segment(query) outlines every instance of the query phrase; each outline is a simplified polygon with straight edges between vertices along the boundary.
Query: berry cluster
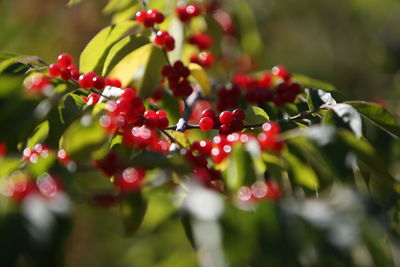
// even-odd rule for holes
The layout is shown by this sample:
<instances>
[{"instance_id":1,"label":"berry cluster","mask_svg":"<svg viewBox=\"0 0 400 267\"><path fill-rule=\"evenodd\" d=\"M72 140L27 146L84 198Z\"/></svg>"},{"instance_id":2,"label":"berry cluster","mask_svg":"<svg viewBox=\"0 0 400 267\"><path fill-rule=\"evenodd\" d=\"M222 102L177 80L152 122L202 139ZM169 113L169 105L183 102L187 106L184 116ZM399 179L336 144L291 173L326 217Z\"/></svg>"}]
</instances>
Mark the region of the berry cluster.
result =
<instances>
[{"instance_id":1,"label":"berry cluster","mask_svg":"<svg viewBox=\"0 0 400 267\"><path fill-rule=\"evenodd\" d=\"M27 147L23 151L23 158L26 162L31 163L37 163L40 159L41 158L48 158L49 154L53 152L51 148L43 144L40 144L40 143L35 145L32 149ZM64 149L60 149L59 151L58 149L56 156L59 163L67 167L69 167L74 168L75 164Z\"/></svg>"},{"instance_id":2,"label":"berry cluster","mask_svg":"<svg viewBox=\"0 0 400 267\"><path fill-rule=\"evenodd\" d=\"M209 68L213 64L215 60L213 55L211 53L207 52L200 52L199 54L195 54L190 57L190 62L195 63L203 67L204 68Z\"/></svg>"},{"instance_id":3,"label":"berry cluster","mask_svg":"<svg viewBox=\"0 0 400 267\"><path fill-rule=\"evenodd\" d=\"M6 197L18 203L20 203L27 197L32 194L38 194L43 197L48 198L53 198L57 196L62 190L61 184L58 178L52 175L45 173L41 175L35 179L33 179L26 174L21 172L14 175L5 181L2 188L1 193Z\"/></svg>"},{"instance_id":4,"label":"berry cluster","mask_svg":"<svg viewBox=\"0 0 400 267\"><path fill-rule=\"evenodd\" d=\"M169 87L172 91L174 96L179 97L186 97L190 95L193 91L193 89L189 82L187 78L189 77L190 73L189 68L185 66L181 61L176 61L173 66L166 65L161 69L161 74L168 79Z\"/></svg>"},{"instance_id":5,"label":"berry cluster","mask_svg":"<svg viewBox=\"0 0 400 267\"><path fill-rule=\"evenodd\" d=\"M222 111L231 108L237 107L238 105L238 101L241 94L240 88L235 85L230 86L232 87L224 87L220 88L217 92L218 98L218 100L216 104L216 108L218 111Z\"/></svg>"},{"instance_id":6,"label":"berry cluster","mask_svg":"<svg viewBox=\"0 0 400 267\"><path fill-rule=\"evenodd\" d=\"M190 45L191 44L197 46L199 50L205 50L209 49L212 45L213 41L211 37L207 34L202 33L198 33L189 37L188 41Z\"/></svg>"},{"instance_id":7,"label":"berry cluster","mask_svg":"<svg viewBox=\"0 0 400 267\"><path fill-rule=\"evenodd\" d=\"M79 77L79 71L77 66L73 65L73 60L71 56L72 55L67 54L63 54L59 55L57 59L57 63L52 63L54 64L49 65L48 72L50 76L55 78L61 76L62 79L67 80L72 79L70 78L77 80Z\"/></svg>"},{"instance_id":8,"label":"berry cluster","mask_svg":"<svg viewBox=\"0 0 400 267\"><path fill-rule=\"evenodd\" d=\"M166 31L158 31L154 40L154 42L156 45L164 47L165 50L168 51L172 51L175 47L175 41L173 37Z\"/></svg>"},{"instance_id":9,"label":"berry cluster","mask_svg":"<svg viewBox=\"0 0 400 267\"><path fill-rule=\"evenodd\" d=\"M251 201L251 202L258 201L265 199L273 201L278 201L282 196L282 190L280 185L276 181L268 179L264 181L258 181L254 183L249 187L245 186L240 187L237 193L237 196L240 201L246 202Z\"/></svg>"},{"instance_id":10,"label":"berry cluster","mask_svg":"<svg viewBox=\"0 0 400 267\"><path fill-rule=\"evenodd\" d=\"M287 103L293 103L297 95L301 93L301 86L297 83L291 83L291 76L284 67L280 66L278 67L274 67L272 73L264 73L260 79L257 79L249 75L242 74L240 73L235 75L233 79L233 83L240 87L244 91L244 95L247 101L260 104L261 103L271 101L277 106L280 107ZM283 81L273 86L274 79Z\"/></svg>"},{"instance_id":11,"label":"berry cluster","mask_svg":"<svg viewBox=\"0 0 400 267\"><path fill-rule=\"evenodd\" d=\"M181 153L192 167L194 176L197 180L208 186L213 186L215 181L221 178L221 173L213 168L208 166L208 162L207 158L210 156L211 150L211 142L207 141L202 141L198 142L194 142L191 146L190 150L182 149Z\"/></svg>"},{"instance_id":12,"label":"berry cluster","mask_svg":"<svg viewBox=\"0 0 400 267\"><path fill-rule=\"evenodd\" d=\"M134 191L139 191L142 187L142 182L144 178L146 173L144 169L139 167L134 167L132 166L125 168L122 166L124 165L122 161L119 157L116 152L110 151L103 159L94 161L94 166L102 170L106 175L110 177L114 176L114 183L117 187L121 193L126 193Z\"/></svg>"},{"instance_id":13,"label":"berry cluster","mask_svg":"<svg viewBox=\"0 0 400 267\"><path fill-rule=\"evenodd\" d=\"M214 128L214 127L219 128L220 135L227 135L234 132L241 131L244 127L243 121L245 118L245 112L241 109L235 109L233 112L229 111L223 111L219 116L217 121L217 119L214 111L210 109L203 110L199 124L200 129L204 131L208 131Z\"/></svg>"},{"instance_id":14,"label":"berry cluster","mask_svg":"<svg viewBox=\"0 0 400 267\"><path fill-rule=\"evenodd\" d=\"M178 6L175 11L180 20L184 23L185 23L189 22L192 18L200 15L201 11L200 7L196 4L194 3L190 3L192 4Z\"/></svg>"},{"instance_id":15,"label":"berry cluster","mask_svg":"<svg viewBox=\"0 0 400 267\"><path fill-rule=\"evenodd\" d=\"M264 123L262 126L263 132L259 134L258 134L257 138L259 142L260 146L262 150L273 150L279 153L283 148L284 144L283 141L278 140L278 135L280 134L281 130L280 125L274 122L267 122L269 123Z\"/></svg>"},{"instance_id":16,"label":"berry cluster","mask_svg":"<svg viewBox=\"0 0 400 267\"><path fill-rule=\"evenodd\" d=\"M154 26L155 24L159 24L163 22L165 18L163 14L157 10L155 9L150 9L148 10L142 10L137 12L136 15L136 20L140 23L142 23L145 27L150 28Z\"/></svg>"},{"instance_id":17,"label":"berry cluster","mask_svg":"<svg viewBox=\"0 0 400 267\"><path fill-rule=\"evenodd\" d=\"M24 85L26 89L29 94L38 94L36 93L46 94L50 93L53 88L50 79L46 76L42 74L33 74L35 75L28 76L24 81Z\"/></svg>"}]
</instances>

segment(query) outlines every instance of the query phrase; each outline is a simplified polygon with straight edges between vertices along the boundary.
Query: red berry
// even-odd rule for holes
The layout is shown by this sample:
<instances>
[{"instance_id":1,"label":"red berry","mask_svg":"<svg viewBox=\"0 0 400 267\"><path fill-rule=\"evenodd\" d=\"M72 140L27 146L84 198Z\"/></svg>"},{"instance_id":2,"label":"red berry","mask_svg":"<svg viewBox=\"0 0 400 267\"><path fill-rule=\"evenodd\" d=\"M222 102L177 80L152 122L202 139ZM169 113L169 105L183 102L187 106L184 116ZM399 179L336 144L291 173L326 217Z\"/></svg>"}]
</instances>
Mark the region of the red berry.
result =
<instances>
[{"instance_id":1,"label":"red berry","mask_svg":"<svg viewBox=\"0 0 400 267\"><path fill-rule=\"evenodd\" d=\"M234 118L237 118L243 120L245 119L245 112L241 109L236 109L234 110L233 110L232 114Z\"/></svg>"},{"instance_id":2,"label":"red berry","mask_svg":"<svg viewBox=\"0 0 400 267\"><path fill-rule=\"evenodd\" d=\"M219 119L222 124L224 124L229 125L232 121L234 117L233 116L231 112L229 111L224 111L220 114Z\"/></svg>"},{"instance_id":3,"label":"red berry","mask_svg":"<svg viewBox=\"0 0 400 267\"><path fill-rule=\"evenodd\" d=\"M68 80L72 78L72 74L70 70L66 69L65 69L61 71L61 76L64 80Z\"/></svg>"},{"instance_id":4,"label":"red berry","mask_svg":"<svg viewBox=\"0 0 400 267\"><path fill-rule=\"evenodd\" d=\"M144 10L140 10L142 11L138 11L136 14L136 20L141 23L143 23L147 17L147 12Z\"/></svg>"},{"instance_id":5,"label":"red berry","mask_svg":"<svg viewBox=\"0 0 400 267\"><path fill-rule=\"evenodd\" d=\"M167 117L167 112L166 114L165 110L158 110L156 113L157 118Z\"/></svg>"},{"instance_id":6,"label":"red berry","mask_svg":"<svg viewBox=\"0 0 400 267\"><path fill-rule=\"evenodd\" d=\"M231 133L232 131L232 129L228 126L230 125L224 124L222 125L221 126L219 130L219 134L222 135L227 135Z\"/></svg>"},{"instance_id":7,"label":"red berry","mask_svg":"<svg viewBox=\"0 0 400 267\"><path fill-rule=\"evenodd\" d=\"M163 129L167 128L169 124L169 119L168 121L167 117L163 116L164 117L157 117L157 127L161 129Z\"/></svg>"},{"instance_id":8,"label":"red berry","mask_svg":"<svg viewBox=\"0 0 400 267\"><path fill-rule=\"evenodd\" d=\"M278 135L281 131L280 125L278 123L274 122L267 122L262 125L263 132L264 131L266 134L271 135Z\"/></svg>"},{"instance_id":9,"label":"red berry","mask_svg":"<svg viewBox=\"0 0 400 267\"><path fill-rule=\"evenodd\" d=\"M105 85L105 81L103 77L99 76L97 76L92 79L93 83L93 87L100 90L104 89Z\"/></svg>"},{"instance_id":10,"label":"red berry","mask_svg":"<svg viewBox=\"0 0 400 267\"><path fill-rule=\"evenodd\" d=\"M154 26L154 20L150 17L146 17L143 22L143 25L148 28L150 28Z\"/></svg>"},{"instance_id":11,"label":"red berry","mask_svg":"<svg viewBox=\"0 0 400 267\"><path fill-rule=\"evenodd\" d=\"M168 51L172 51L175 47L175 41L173 37L169 35L167 36L166 36L164 40L165 40L165 49Z\"/></svg>"},{"instance_id":12,"label":"red berry","mask_svg":"<svg viewBox=\"0 0 400 267\"><path fill-rule=\"evenodd\" d=\"M208 109L203 110L201 114L201 116L202 118L207 117L212 118L210 119L215 119L216 116L214 111L212 109L208 108Z\"/></svg>"},{"instance_id":13,"label":"red berry","mask_svg":"<svg viewBox=\"0 0 400 267\"><path fill-rule=\"evenodd\" d=\"M238 118L234 118L231 123L230 126L230 127L232 130L233 131L239 131L243 130L244 126L243 120L242 120Z\"/></svg>"},{"instance_id":14,"label":"red berry","mask_svg":"<svg viewBox=\"0 0 400 267\"><path fill-rule=\"evenodd\" d=\"M145 175L145 171L142 169L138 167L129 167L122 172L122 176L117 179L116 182L117 185L121 191L122 192L129 192L136 191L140 190L141 186L141 183Z\"/></svg>"},{"instance_id":15,"label":"red berry","mask_svg":"<svg viewBox=\"0 0 400 267\"><path fill-rule=\"evenodd\" d=\"M169 75L173 72L173 68L171 66L167 65L166 65L162 68L161 73L164 77L170 76Z\"/></svg>"},{"instance_id":16,"label":"red berry","mask_svg":"<svg viewBox=\"0 0 400 267\"><path fill-rule=\"evenodd\" d=\"M65 68L69 66L73 63L73 59L72 59L71 55L67 54L61 54L60 56L59 54L57 61L61 68Z\"/></svg>"},{"instance_id":17,"label":"red berry","mask_svg":"<svg viewBox=\"0 0 400 267\"><path fill-rule=\"evenodd\" d=\"M164 15L157 10L155 9L151 9L147 11L147 15L151 17L154 21L155 23L159 24L163 22L165 18L164 19Z\"/></svg>"},{"instance_id":18,"label":"red berry","mask_svg":"<svg viewBox=\"0 0 400 267\"><path fill-rule=\"evenodd\" d=\"M58 77L61 73L61 69L59 65L56 63L50 65L48 71L50 76L54 77Z\"/></svg>"},{"instance_id":19,"label":"red berry","mask_svg":"<svg viewBox=\"0 0 400 267\"><path fill-rule=\"evenodd\" d=\"M192 17L198 16L199 15L201 10L200 9L198 5L194 4L190 4L188 5L187 5L185 10L188 15Z\"/></svg>"},{"instance_id":20,"label":"red berry","mask_svg":"<svg viewBox=\"0 0 400 267\"><path fill-rule=\"evenodd\" d=\"M131 100L136 97L136 93L135 89L131 88L125 88L122 93L121 95L121 99L122 98L126 99Z\"/></svg>"},{"instance_id":21,"label":"red berry","mask_svg":"<svg viewBox=\"0 0 400 267\"><path fill-rule=\"evenodd\" d=\"M208 117L204 117L200 119L199 123L200 129L204 131L208 131L212 129L214 124L212 119Z\"/></svg>"},{"instance_id":22,"label":"red berry","mask_svg":"<svg viewBox=\"0 0 400 267\"><path fill-rule=\"evenodd\" d=\"M79 86L84 89L86 89L92 87L93 87L93 78L97 76L96 75L94 72L90 72L80 75L79 80Z\"/></svg>"},{"instance_id":23,"label":"red berry","mask_svg":"<svg viewBox=\"0 0 400 267\"><path fill-rule=\"evenodd\" d=\"M274 66L272 69L272 73L277 76L281 78L286 82L290 80L290 74L285 67L281 66Z\"/></svg>"}]
</instances>

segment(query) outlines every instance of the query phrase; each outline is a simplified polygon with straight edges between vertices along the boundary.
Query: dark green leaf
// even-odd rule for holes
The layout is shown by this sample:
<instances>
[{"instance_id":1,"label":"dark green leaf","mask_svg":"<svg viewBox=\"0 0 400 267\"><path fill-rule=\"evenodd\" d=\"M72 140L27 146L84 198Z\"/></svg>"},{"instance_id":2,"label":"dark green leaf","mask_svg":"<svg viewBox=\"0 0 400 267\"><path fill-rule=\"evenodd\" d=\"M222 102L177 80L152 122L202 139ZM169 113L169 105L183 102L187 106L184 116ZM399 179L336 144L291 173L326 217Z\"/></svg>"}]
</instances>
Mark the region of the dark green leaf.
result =
<instances>
[{"instance_id":1,"label":"dark green leaf","mask_svg":"<svg viewBox=\"0 0 400 267\"><path fill-rule=\"evenodd\" d=\"M310 110L314 110L318 109L323 105L328 104L326 105L331 105L336 104L336 100L332 97L331 93L320 89L306 88L307 94L307 100Z\"/></svg>"},{"instance_id":2,"label":"dark green leaf","mask_svg":"<svg viewBox=\"0 0 400 267\"><path fill-rule=\"evenodd\" d=\"M121 204L121 212L123 217L123 221L126 235L130 235L136 233L143 221L147 208L147 202L142 196L140 192L135 192L127 194L123 198Z\"/></svg>"},{"instance_id":3,"label":"dark green leaf","mask_svg":"<svg viewBox=\"0 0 400 267\"><path fill-rule=\"evenodd\" d=\"M315 190L319 188L319 183L318 178L312 168L311 168L305 163L292 154L288 152L287 152L283 154L283 156L286 160L290 166L294 176L295 182L311 190Z\"/></svg>"},{"instance_id":4,"label":"dark green leaf","mask_svg":"<svg viewBox=\"0 0 400 267\"><path fill-rule=\"evenodd\" d=\"M340 104L330 105L329 107L341 121L342 122L348 126L354 133L357 137L361 137L362 135L362 122L361 117L357 110L350 105L341 103Z\"/></svg>"},{"instance_id":5,"label":"dark green leaf","mask_svg":"<svg viewBox=\"0 0 400 267\"><path fill-rule=\"evenodd\" d=\"M400 127L398 123L395 119L385 108L380 105L373 103L361 101L349 101L345 104L351 105L354 108L360 113L367 118L372 121L385 130L390 133L400 138Z\"/></svg>"}]
</instances>

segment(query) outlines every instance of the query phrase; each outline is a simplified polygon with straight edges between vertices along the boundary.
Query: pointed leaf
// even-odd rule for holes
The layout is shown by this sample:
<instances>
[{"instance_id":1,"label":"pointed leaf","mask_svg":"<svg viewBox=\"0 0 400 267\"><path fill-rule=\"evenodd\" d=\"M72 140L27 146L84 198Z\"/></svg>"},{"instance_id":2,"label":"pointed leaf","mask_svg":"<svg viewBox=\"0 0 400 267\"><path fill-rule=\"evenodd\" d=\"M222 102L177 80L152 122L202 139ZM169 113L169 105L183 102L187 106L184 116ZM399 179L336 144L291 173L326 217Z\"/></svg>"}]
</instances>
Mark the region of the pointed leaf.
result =
<instances>
[{"instance_id":1,"label":"pointed leaf","mask_svg":"<svg viewBox=\"0 0 400 267\"><path fill-rule=\"evenodd\" d=\"M147 208L147 201L145 200L140 192L134 192L124 196L121 203L121 213L122 213L125 232L128 235L132 235L137 232L144 218Z\"/></svg>"},{"instance_id":2,"label":"pointed leaf","mask_svg":"<svg viewBox=\"0 0 400 267\"><path fill-rule=\"evenodd\" d=\"M331 84L315 79L303 75L297 74L293 74L293 81L299 83L304 87L313 88L320 88L323 90L328 91L332 91L336 90L335 86L334 86Z\"/></svg>"},{"instance_id":3,"label":"pointed leaf","mask_svg":"<svg viewBox=\"0 0 400 267\"><path fill-rule=\"evenodd\" d=\"M254 107L249 107L245 112L246 116L244 121L245 121L246 124L256 124L263 123L269 121L269 117L267 113L262 109L258 107L256 107L252 106Z\"/></svg>"},{"instance_id":4,"label":"pointed leaf","mask_svg":"<svg viewBox=\"0 0 400 267\"><path fill-rule=\"evenodd\" d=\"M117 23L105 28L96 35L87 45L81 54L79 67L81 72L85 72L94 71L100 73L101 71L101 66L105 59L108 52L115 43L119 40L131 29L138 24L134 21L124 21L126 22Z\"/></svg>"},{"instance_id":5,"label":"pointed leaf","mask_svg":"<svg viewBox=\"0 0 400 267\"><path fill-rule=\"evenodd\" d=\"M207 73L206 72L201 66L197 64L192 63L188 65L191 72L191 76L197 81L202 89L203 94L206 96L210 96L211 92L211 88Z\"/></svg>"},{"instance_id":6,"label":"pointed leaf","mask_svg":"<svg viewBox=\"0 0 400 267\"><path fill-rule=\"evenodd\" d=\"M293 173L296 182L301 185L311 190L314 190L319 188L319 182L317 177L313 169L292 154L286 151L283 155L286 160L289 164Z\"/></svg>"},{"instance_id":7,"label":"pointed leaf","mask_svg":"<svg viewBox=\"0 0 400 267\"><path fill-rule=\"evenodd\" d=\"M153 94L159 87L162 78L160 69L165 65L165 60L162 49L152 44L147 44L129 54L120 61L110 72L109 76L117 78L121 80L123 86L126 86L134 80L137 84L138 95L145 98Z\"/></svg>"},{"instance_id":8,"label":"pointed leaf","mask_svg":"<svg viewBox=\"0 0 400 267\"><path fill-rule=\"evenodd\" d=\"M119 41L113 46L108 54L104 63L102 74L103 76L107 76L107 75L115 65L119 63L124 57L135 50L149 42L148 38L146 38L142 36L127 36Z\"/></svg>"},{"instance_id":9,"label":"pointed leaf","mask_svg":"<svg viewBox=\"0 0 400 267\"><path fill-rule=\"evenodd\" d=\"M400 127L398 123L395 119L385 108L378 104L361 101L348 101L344 103L351 105L354 108L360 113L367 118L372 121L385 130L390 133L400 138Z\"/></svg>"}]
</instances>

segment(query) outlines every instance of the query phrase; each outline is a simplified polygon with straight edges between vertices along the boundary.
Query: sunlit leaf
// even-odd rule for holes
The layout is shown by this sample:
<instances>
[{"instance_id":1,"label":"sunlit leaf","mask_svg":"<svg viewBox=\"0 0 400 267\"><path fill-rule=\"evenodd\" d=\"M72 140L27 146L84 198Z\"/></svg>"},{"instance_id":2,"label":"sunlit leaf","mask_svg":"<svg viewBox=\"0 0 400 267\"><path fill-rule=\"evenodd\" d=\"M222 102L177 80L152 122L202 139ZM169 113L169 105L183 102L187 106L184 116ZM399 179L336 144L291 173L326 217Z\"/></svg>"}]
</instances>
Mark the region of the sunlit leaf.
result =
<instances>
[{"instance_id":1,"label":"sunlit leaf","mask_svg":"<svg viewBox=\"0 0 400 267\"><path fill-rule=\"evenodd\" d=\"M210 96L211 92L211 88L207 73L206 72L201 66L197 64L192 63L188 65L191 72L191 76L198 82L202 89L203 94L206 96Z\"/></svg>"},{"instance_id":2,"label":"sunlit leaf","mask_svg":"<svg viewBox=\"0 0 400 267\"><path fill-rule=\"evenodd\" d=\"M107 76L110 70L128 54L140 47L148 43L148 38L146 38L142 36L128 36L122 39L113 46L108 54L104 63L102 74L103 76Z\"/></svg>"},{"instance_id":3,"label":"sunlit leaf","mask_svg":"<svg viewBox=\"0 0 400 267\"><path fill-rule=\"evenodd\" d=\"M153 94L159 87L162 78L161 73L161 68L166 64L162 49L152 44L147 44L134 51L126 56L112 69L109 75L111 77L117 78L121 80L123 86L127 86L129 83L134 82L137 84L137 89L140 96L145 98Z\"/></svg>"},{"instance_id":4,"label":"sunlit leaf","mask_svg":"<svg viewBox=\"0 0 400 267\"><path fill-rule=\"evenodd\" d=\"M100 74L101 70L101 65L103 64L108 52L115 43L119 40L131 29L136 25L136 21L126 21L124 22L118 23L105 28L101 31L90 41L82 52L80 58L79 66L81 72L85 72L94 71Z\"/></svg>"},{"instance_id":5,"label":"sunlit leaf","mask_svg":"<svg viewBox=\"0 0 400 267\"><path fill-rule=\"evenodd\" d=\"M400 126L396 120L385 108L380 105L373 103L361 101L348 101L344 103L351 105L354 108L360 113L367 118L382 128L386 131L400 138Z\"/></svg>"},{"instance_id":6,"label":"sunlit leaf","mask_svg":"<svg viewBox=\"0 0 400 267\"><path fill-rule=\"evenodd\" d=\"M319 185L318 178L312 168L311 168L305 163L290 153L286 151L283 155L286 160L289 164L293 173L296 184L297 183L311 190L315 190L319 188Z\"/></svg>"},{"instance_id":7,"label":"sunlit leaf","mask_svg":"<svg viewBox=\"0 0 400 267\"><path fill-rule=\"evenodd\" d=\"M319 108L323 105L329 105L336 104L336 100L332 97L331 93L320 89L307 88L307 102L309 106L310 110L315 110Z\"/></svg>"},{"instance_id":8,"label":"sunlit leaf","mask_svg":"<svg viewBox=\"0 0 400 267\"><path fill-rule=\"evenodd\" d=\"M256 124L263 123L269 121L269 117L267 113L262 109L258 107L253 106L246 109L245 114L246 115L245 120L244 120L246 124Z\"/></svg>"}]
</instances>

